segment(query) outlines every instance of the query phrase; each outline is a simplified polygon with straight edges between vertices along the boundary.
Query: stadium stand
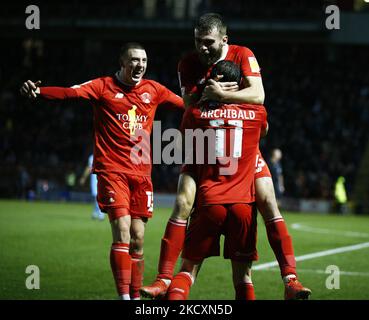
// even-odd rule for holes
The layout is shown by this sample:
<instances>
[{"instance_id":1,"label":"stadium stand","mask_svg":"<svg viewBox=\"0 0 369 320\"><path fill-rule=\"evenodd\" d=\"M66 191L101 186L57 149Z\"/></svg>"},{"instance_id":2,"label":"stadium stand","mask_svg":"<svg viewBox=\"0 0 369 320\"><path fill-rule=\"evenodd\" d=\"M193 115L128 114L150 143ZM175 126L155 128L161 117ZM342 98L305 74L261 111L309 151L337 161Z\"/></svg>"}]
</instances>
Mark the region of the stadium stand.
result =
<instances>
[{"instance_id":1,"label":"stadium stand","mask_svg":"<svg viewBox=\"0 0 369 320\"><path fill-rule=\"evenodd\" d=\"M146 1L125 1L121 11L117 11L117 1L105 1L103 7L96 2L72 1L68 4L45 3L43 15L49 23L67 16L64 22L93 20L97 23L125 18L131 25L120 39L114 26L105 30L113 36L99 35L91 36L91 29L85 26L77 30L79 35L55 33L45 30L38 34L20 31L7 35L1 45L4 64L0 67L0 173L2 177L0 184L0 197L25 197L36 191L43 181L47 181L51 189L62 190L65 186L65 173L71 170L80 175L90 150L92 134L92 113L87 103L78 101L59 103L42 101L28 102L18 94L20 84L31 76L33 80L41 79L44 85L71 86L102 75L113 73L118 67L116 54L124 40L135 40L135 19L146 16L150 20L165 17L170 26L178 27L176 17L185 21L192 18L194 13L201 13L210 9L223 13L226 18L233 21L247 18L272 20L276 17L283 19L316 21L322 14L322 3L309 1L309 7L303 7L302 1L279 0L262 6L265 10L260 11L260 1L253 1L236 1L229 6L220 1L197 1L197 6L191 8L191 1L183 1L187 6L183 15L175 16L173 7L169 7L161 1L156 1L157 6L152 15ZM231 31L230 42L246 45L253 50L261 66L266 94L266 105L269 113L270 133L260 146L266 159L274 146L282 149L284 156L283 163L287 198L333 199L333 186L338 176L345 175L349 199L353 192L359 166L368 140L369 110L369 74L363 71L369 52L369 45L346 45L330 43L326 39L324 30L304 38L305 33L297 34L278 42L267 29L257 37L250 36L248 30L236 30L234 38ZM160 32L153 33L149 39L142 36L150 30L142 24L136 38L146 46L149 58L147 77L158 80L179 94L176 70L176 65L181 55L193 47L191 25L183 23L181 36L175 39L165 26ZM154 165L153 178L156 192L175 192L179 166ZM157 118L163 120L162 129L179 126L181 115L158 111ZM9 4L8 20L19 18L20 4ZM2 24L8 23L2 18ZM5 18L4 11L0 16Z\"/></svg>"}]
</instances>

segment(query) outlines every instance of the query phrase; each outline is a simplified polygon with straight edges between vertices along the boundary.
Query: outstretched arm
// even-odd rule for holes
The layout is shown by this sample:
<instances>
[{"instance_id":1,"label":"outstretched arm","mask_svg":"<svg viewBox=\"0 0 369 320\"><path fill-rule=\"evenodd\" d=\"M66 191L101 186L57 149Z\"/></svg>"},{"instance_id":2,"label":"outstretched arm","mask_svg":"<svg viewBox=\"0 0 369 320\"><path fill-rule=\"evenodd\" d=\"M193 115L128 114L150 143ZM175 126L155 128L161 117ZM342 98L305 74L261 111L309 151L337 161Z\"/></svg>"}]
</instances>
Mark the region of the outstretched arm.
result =
<instances>
[{"instance_id":1,"label":"outstretched arm","mask_svg":"<svg viewBox=\"0 0 369 320\"><path fill-rule=\"evenodd\" d=\"M67 99L80 98L89 100L92 99L97 100L100 98L103 86L103 80L100 78L94 80L88 81L80 85L76 85L72 87L39 87L41 81L33 82L30 80L24 82L19 92L24 96L30 99L34 99L39 96L46 99L55 100L62 100Z\"/></svg>"},{"instance_id":2,"label":"outstretched arm","mask_svg":"<svg viewBox=\"0 0 369 320\"><path fill-rule=\"evenodd\" d=\"M39 87L41 81L33 82L30 80L24 82L20 90L21 94L27 98L34 99L40 96L47 99L54 100L61 100L74 98L78 98L78 95L75 89L71 88L59 87Z\"/></svg>"}]
</instances>

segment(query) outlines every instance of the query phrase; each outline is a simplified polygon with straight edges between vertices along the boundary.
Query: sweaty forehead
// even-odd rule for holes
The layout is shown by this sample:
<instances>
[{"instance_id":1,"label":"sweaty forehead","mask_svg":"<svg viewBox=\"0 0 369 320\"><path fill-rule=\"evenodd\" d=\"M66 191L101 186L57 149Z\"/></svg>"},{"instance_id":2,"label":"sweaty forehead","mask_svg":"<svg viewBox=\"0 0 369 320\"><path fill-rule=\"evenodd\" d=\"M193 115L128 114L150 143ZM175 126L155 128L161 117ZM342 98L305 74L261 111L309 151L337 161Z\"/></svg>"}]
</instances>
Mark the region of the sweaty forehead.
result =
<instances>
[{"instance_id":1,"label":"sweaty forehead","mask_svg":"<svg viewBox=\"0 0 369 320\"><path fill-rule=\"evenodd\" d=\"M197 29L195 29L195 38L202 39L216 39L221 38L221 35L218 29L214 27L214 28L207 32L201 31L200 31Z\"/></svg>"},{"instance_id":2,"label":"sweaty forehead","mask_svg":"<svg viewBox=\"0 0 369 320\"><path fill-rule=\"evenodd\" d=\"M129 49L127 52L127 57L130 58L147 58L146 51L142 49Z\"/></svg>"}]
</instances>

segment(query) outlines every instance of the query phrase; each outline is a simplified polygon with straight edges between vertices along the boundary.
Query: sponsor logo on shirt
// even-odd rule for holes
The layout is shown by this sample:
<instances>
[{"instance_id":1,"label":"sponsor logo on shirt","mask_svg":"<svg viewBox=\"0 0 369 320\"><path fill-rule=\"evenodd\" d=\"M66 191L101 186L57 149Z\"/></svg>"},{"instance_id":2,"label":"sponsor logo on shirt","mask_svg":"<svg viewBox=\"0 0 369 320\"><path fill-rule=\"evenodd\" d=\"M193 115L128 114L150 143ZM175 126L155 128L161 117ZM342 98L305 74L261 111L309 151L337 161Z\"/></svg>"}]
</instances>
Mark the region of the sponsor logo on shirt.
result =
<instances>
[{"instance_id":1,"label":"sponsor logo on shirt","mask_svg":"<svg viewBox=\"0 0 369 320\"><path fill-rule=\"evenodd\" d=\"M117 93L115 96L115 98L120 99L121 99L125 96L124 95L123 93Z\"/></svg>"},{"instance_id":2,"label":"sponsor logo on shirt","mask_svg":"<svg viewBox=\"0 0 369 320\"><path fill-rule=\"evenodd\" d=\"M257 61L255 57L248 57L249 62L250 66L251 72L255 73L259 73L260 72L260 68Z\"/></svg>"},{"instance_id":3,"label":"sponsor logo on shirt","mask_svg":"<svg viewBox=\"0 0 369 320\"><path fill-rule=\"evenodd\" d=\"M116 114L118 120L123 122L122 127L129 130L131 137L133 134L134 136L137 129L143 129L143 123L146 123L148 119L148 115L141 115L137 114L136 109L137 111L137 106L132 104L132 108L128 110L129 111L125 114Z\"/></svg>"}]
</instances>

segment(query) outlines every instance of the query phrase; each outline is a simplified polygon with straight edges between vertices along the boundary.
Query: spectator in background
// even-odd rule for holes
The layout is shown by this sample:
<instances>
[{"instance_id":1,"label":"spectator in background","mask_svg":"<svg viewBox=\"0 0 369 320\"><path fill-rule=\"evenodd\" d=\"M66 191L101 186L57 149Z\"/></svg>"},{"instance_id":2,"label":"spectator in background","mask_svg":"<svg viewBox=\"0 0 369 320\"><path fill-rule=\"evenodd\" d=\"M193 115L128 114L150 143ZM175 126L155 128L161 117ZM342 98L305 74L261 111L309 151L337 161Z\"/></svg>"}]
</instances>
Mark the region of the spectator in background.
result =
<instances>
[{"instance_id":1,"label":"spectator in background","mask_svg":"<svg viewBox=\"0 0 369 320\"><path fill-rule=\"evenodd\" d=\"M335 192L334 190L336 208L336 212L343 214L347 212L347 197L345 185L345 179L343 176L339 176L335 184Z\"/></svg>"},{"instance_id":2,"label":"spectator in background","mask_svg":"<svg viewBox=\"0 0 369 320\"><path fill-rule=\"evenodd\" d=\"M66 188L65 195L66 201L70 201L71 199L71 193L74 189L76 182L76 175L73 170L71 165L70 165L67 172L65 176L65 182Z\"/></svg>"},{"instance_id":3,"label":"spectator in background","mask_svg":"<svg viewBox=\"0 0 369 320\"><path fill-rule=\"evenodd\" d=\"M280 149L276 148L272 150L269 167L272 175L273 183L275 191L275 193L279 206L280 202L285 190L283 172L281 162L282 156L282 152Z\"/></svg>"},{"instance_id":4,"label":"spectator in background","mask_svg":"<svg viewBox=\"0 0 369 320\"><path fill-rule=\"evenodd\" d=\"M30 187L30 176L27 170L24 166L20 165L19 165L17 169L18 169L17 186L17 194L18 198L22 199L26 199L27 197L28 188Z\"/></svg>"},{"instance_id":5,"label":"spectator in background","mask_svg":"<svg viewBox=\"0 0 369 320\"><path fill-rule=\"evenodd\" d=\"M97 175L92 173L93 159L93 154L91 154L88 159L88 162L82 175L79 181L80 185L84 185L88 176L90 176L90 190L94 203L94 207L92 215L92 219L97 219L101 221L105 220L104 219L104 215L101 211L98 204L97 199Z\"/></svg>"}]
</instances>

